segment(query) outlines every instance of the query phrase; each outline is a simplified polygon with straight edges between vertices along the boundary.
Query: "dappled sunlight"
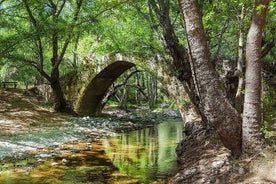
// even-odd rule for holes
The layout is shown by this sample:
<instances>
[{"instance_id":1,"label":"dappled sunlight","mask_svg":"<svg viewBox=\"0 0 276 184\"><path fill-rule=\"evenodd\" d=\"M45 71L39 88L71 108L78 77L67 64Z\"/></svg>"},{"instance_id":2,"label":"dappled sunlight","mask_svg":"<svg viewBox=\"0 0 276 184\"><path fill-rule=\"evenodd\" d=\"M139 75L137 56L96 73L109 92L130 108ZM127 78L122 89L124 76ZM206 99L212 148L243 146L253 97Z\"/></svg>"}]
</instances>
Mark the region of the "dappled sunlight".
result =
<instances>
[{"instance_id":1,"label":"dappled sunlight","mask_svg":"<svg viewBox=\"0 0 276 184\"><path fill-rule=\"evenodd\" d=\"M5 89L0 89L0 105L1 103L0 112L0 119L1 135L5 135L20 134L27 131L32 130L33 132L37 128L33 125L46 125L50 123L54 123L57 124L65 121L71 116L65 115L67 114L55 113L50 111L42 108L37 105L39 103L37 98L35 97L25 95L23 90L15 89L3 90Z\"/></svg>"}]
</instances>

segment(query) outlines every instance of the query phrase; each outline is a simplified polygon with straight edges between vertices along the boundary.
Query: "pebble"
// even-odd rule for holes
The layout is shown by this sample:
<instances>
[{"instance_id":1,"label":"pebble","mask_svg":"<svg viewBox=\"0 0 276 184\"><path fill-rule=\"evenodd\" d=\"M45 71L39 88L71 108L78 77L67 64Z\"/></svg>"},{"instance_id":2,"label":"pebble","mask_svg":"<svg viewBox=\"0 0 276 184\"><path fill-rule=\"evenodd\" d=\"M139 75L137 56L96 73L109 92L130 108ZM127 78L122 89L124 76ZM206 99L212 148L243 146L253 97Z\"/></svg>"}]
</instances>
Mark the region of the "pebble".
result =
<instances>
[{"instance_id":1,"label":"pebble","mask_svg":"<svg viewBox=\"0 0 276 184\"><path fill-rule=\"evenodd\" d=\"M68 160L64 158L62 160L62 164L65 165L68 163Z\"/></svg>"},{"instance_id":2,"label":"pebble","mask_svg":"<svg viewBox=\"0 0 276 184\"><path fill-rule=\"evenodd\" d=\"M26 172L26 173L28 176L33 168L31 167L27 167Z\"/></svg>"},{"instance_id":3,"label":"pebble","mask_svg":"<svg viewBox=\"0 0 276 184\"><path fill-rule=\"evenodd\" d=\"M208 178L210 183L215 183L217 179L215 176L211 176Z\"/></svg>"},{"instance_id":4,"label":"pebble","mask_svg":"<svg viewBox=\"0 0 276 184\"><path fill-rule=\"evenodd\" d=\"M52 154L41 154L36 157L44 158L48 158L52 157Z\"/></svg>"},{"instance_id":5,"label":"pebble","mask_svg":"<svg viewBox=\"0 0 276 184\"><path fill-rule=\"evenodd\" d=\"M55 167L59 164L56 162L52 162L51 165L53 167Z\"/></svg>"},{"instance_id":6,"label":"pebble","mask_svg":"<svg viewBox=\"0 0 276 184\"><path fill-rule=\"evenodd\" d=\"M238 168L238 172L240 175L244 175L245 173L245 169L241 167Z\"/></svg>"},{"instance_id":7,"label":"pebble","mask_svg":"<svg viewBox=\"0 0 276 184\"><path fill-rule=\"evenodd\" d=\"M215 168L221 168L224 164L226 162L219 160L221 161L216 161L212 163L212 167Z\"/></svg>"},{"instance_id":8,"label":"pebble","mask_svg":"<svg viewBox=\"0 0 276 184\"><path fill-rule=\"evenodd\" d=\"M197 169L196 168L192 168L190 169L185 171L184 174L187 175L193 175L197 173Z\"/></svg>"}]
</instances>

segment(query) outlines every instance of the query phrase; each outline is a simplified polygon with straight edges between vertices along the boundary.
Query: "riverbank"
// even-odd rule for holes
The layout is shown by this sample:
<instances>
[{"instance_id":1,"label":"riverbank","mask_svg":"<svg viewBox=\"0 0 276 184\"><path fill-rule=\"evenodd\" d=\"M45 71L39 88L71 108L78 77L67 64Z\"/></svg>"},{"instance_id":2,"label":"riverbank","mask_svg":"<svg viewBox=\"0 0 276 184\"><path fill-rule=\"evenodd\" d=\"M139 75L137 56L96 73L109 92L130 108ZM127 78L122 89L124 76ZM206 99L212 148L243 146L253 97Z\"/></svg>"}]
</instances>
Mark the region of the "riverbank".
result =
<instances>
[{"instance_id":1,"label":"riverbank","mask_svg":"<svg viewBox=\"0 0 276 184\"><path fill-rule=\"evenodd\" d=\"M46 127L55 127L62 126L66 122L75 122L80 117L75 117L70 114L66 113L59 113L51 111L51 109L41 105L43 102L42 98L26 90L14 89L0 89L0 123L1 129L0 136L14 136L26 133L38 131L42 131ZM115 123L107 126L112 127L116 131L121 131L135 130L141 128L145 128L158 121L161 121L167 119L179 119L181 118L180 114L176 111L171 110L167 109L163 112L152 112L148 109L134 109L131 113L127 113L121 110L112 107L106 109L104 113L106 117L110 117L110 120L125 122L129 122L124 124L120 124L120 127L116 128ZM90 117L82 117L82 121L92 121ZM96 120L100 120L102 118L92 118ZM97 126L97 124L94 124L90 122L92 126ZM107 122L103 123L106 124Z\"/></svg>"},{"instance_id":2,"label":"riverbank","mask_svg":"<svg viewBox=\"0 0 276 184\"><path fill-rule=\"evenodd\" d=\"M173 111L167 111L163 113L151 113L146 109L139 109L136 114L134 109L132 113L126 113L115 111L106 111L110 116L102 118L80 117L75 117L65 114L54 113L40 107L39 102L35 97L18 90L3 90L2 93L6 97L2 100L3 106L1 116L1 125L5 130L0 136L0 158L1 162L0 171L0 182L11 181L15 181L21 183L36 183L39 181L43 183L51 182L56 183L72 179L74 177L66 174L70 168L70 173L78 174L89 171L89 175L82 175L83 178L93 177L92 182L96 181L99 183L115 183L114 178L110 178L115 172L116 179L124 183L137 183L137 179L134 180L125 175L116 174L116 167L110 162L110 158L107 158L101 141L106 137L113 136L119 133L142 129L154 126L167 119L176 120L181 122L180 115ZM167 183L167 180L159 179L155 183ZM175 143L170 145L173 153ZM147 155L148 149L144 149L145 155ZM165 128L166 131L170 132L171 128ZM139 154L144 150L138 150ZM85 168L85 171L77 170ZM147 137L144 141L149 142ZM178 131L180 136L182 131ZM144 111L143 113L138 113Z\"/></svg>"},{"instance_id":3,"label":"riverbank","mask_svg":"<svg viewBox=\"0 0 276 184\"><path fill-rule=\"evenodd\" d=\"M76 118L69 114L55 113L46 108L41 106L41 99L38 97L26 91L15 89L4 90L0 88L0 125L1 129L0 136L1 140L7 140L8 144L0 142L7 150L1 148L0 155L4 152L3 159L5 156L5 151L10 151L11 154L5 157L10 159L4 161L9 162L14 159L14 153L20 153L20 150L28 148L31 153L37 149L41 151L40 155L43 157L47 155L43 150L43 146L49 146L50 153L58 148L59 142L70 142L75 145L82 135L85 139L89 137L94 141L102 138L102 136L111 135L117 132L134 130L149 126L159 122L162 118L167 119L172 115L172 118L178 118L174 112L169 111L160 114L156 113L150 114L146 109L147 115L125 113L118 111L108 112L113 117L103 119L86 117L80 118ZM243 157L238 159L232 158L228 159L231 161L227 167L231 165L230 174L223 180L227 183L236 183L245 184L249 183L264 184L269 184L276 183L275 173L276 171L276 150L275 145L265 147L262 153L249 158ZM24 172L28 171L28 163L32 164L33 161L27 162L25 158L29 156L20 154L24 158L22 162L16 163L15 170L18 170L18 167L26 166ZM18 142L21 147L16 147L13 143L19 140L18 137L24 140L26 144L22 144L22 142ZM1 170L6 170L9 166L2 163ZM191 155L191 160L198 157L194 151ZM197 149L199 154L203 150ZM33 140L37 143L32 145ZM12 150L9 148L17 148ZM76 135L81 136L76 138ZM136 122L142 122L140 124ZM36 162L40 160L36 159ZM212 153L216 154L217 152Z\"/></svg>"},{"instance_id":4,"label":"riverbank","mask_svg":"<svg viewBox=\"0 0 276 184\"><path fill-rule=\"evenodd\" d=\"M0 111L0 124L1 128L0 139L0 159L12 156L21 152L34 150L34 149L70 142L77 140L81 140L87 137L94 140L98 140L104 137L113 135L117 132L124 132L149 127L164 120L173 119L180 119L180 115L174 111L166 111L166 113L152 113L147 110L149 109L139 109L137 113L134 109L132 113L126 113L117 109L112 108L105 111L107 116L103 118L79 117L74 117L69 114L55 113L41 106L41 99L28 91L16 89L12 89L6 90L0 89L1 108Z\"/></svg>"}]
</instances>

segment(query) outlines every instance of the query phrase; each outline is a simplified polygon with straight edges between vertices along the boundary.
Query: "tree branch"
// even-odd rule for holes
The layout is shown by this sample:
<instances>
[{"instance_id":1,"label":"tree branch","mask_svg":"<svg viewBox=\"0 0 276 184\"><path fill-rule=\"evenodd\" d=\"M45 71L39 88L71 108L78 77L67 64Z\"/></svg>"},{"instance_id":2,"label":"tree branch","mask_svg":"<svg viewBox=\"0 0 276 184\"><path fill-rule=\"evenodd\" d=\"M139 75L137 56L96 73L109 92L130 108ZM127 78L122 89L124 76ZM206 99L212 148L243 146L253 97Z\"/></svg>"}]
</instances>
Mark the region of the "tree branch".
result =
<instances>
[{"instance_id":1,"label":"tree branch","mask_svg":"<svg viewBox=\"0 0 276 184\"><path fill-rule=\"evenodd\" d=\"M275 39L272 40L272 41L265 44L265 48L263 49L261 54L261 58L263 58L270 52L273 47L274 49L275 43Z\"/></svg>"},{"instance_id":2,"label":"tree branch","mask_svg":"<svg viewBox=\"0 0 276 184\"><path fill-rule=\"evenodd\" d=\"M58 67L62 61L62 60L64 56L68 46L71 40L73 35L73 31L71 31L68 36L64 44L61 52L58 58L57 62L54 67ZM70 30L74 30L75 27L78 20L79 14L82 6L83 0L76 0L77 6L74 16L72 26L71 25Z\"/></svg>"},{"instance_id":3,"label":"tree branch","mask_svg":"<svg viewBox=\"0 0 276 184\"><path fill-rule=\"evenodd\" d=\"M94 19L102 14L115 8L123 4L128 2L129 1L131 0L126 0L124 1L123 1L108 8L101 11L97 14L94 16Z\"/></svg>"},{"instance_id":4,"label":"tree branch","mask_svg":"<svg viewBox=\"0 0 276 184\"><path fill-rule=\"evenodd\" d=\"M38 62L39 68L39 72L45 72L43 71L44 59L43 52L43 47L40 34L38 26L37 21L34 16L27 1L28 0L23 0L24 5L27 12L29 16L31 24L34 26L36 32L35 35L38 46L39 64Z\"/></svg>"}]
</instances>

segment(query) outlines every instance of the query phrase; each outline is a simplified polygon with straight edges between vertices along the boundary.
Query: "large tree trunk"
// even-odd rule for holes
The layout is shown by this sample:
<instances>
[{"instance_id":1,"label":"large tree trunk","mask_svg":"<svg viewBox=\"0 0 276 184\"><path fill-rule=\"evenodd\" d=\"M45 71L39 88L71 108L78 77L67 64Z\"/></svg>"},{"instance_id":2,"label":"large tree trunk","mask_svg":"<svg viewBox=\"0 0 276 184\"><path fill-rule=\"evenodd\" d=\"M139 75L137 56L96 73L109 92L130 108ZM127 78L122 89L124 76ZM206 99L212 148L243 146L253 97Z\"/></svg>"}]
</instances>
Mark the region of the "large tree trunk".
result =
<instances>
[{"instance_id":1,"label":"large tree trunk","mask_svg":"<svg viewBox=\"0 0 276 184\"><path fill-rule=\"evenodd\" d=\"M231 150L233 154L240 154L241 150L241 117L237 112L232 106L227 99L221 83L219 82L219 78L211 61L205 33L203 26L201 13L197 0L179 0L180 7L184 17L186 28L187 37L191 59L190 63L192 67L194 78L194 82L198 90L200 100L201 110L202 114L206 117L208 123L212 125L216 130L220 137L224 145Z\"/></svg>"},{"instance_id":2,"label":"large tree trunk","mask_svg":"<svg viewBox=\"0 0 276 184\"><path fill-rule=\"evenodd\" d=\"M199 114L199 110L195 108L199 105L197 94L193 92L196 91L195 86L192 79L192 73L189 61L189 55L186 48L180 44L179 40L174 30L174 26L170 19L170 0L149 0L149 4L150 10L153 10L159 21L160 26L162 29L162 35L165 42L162 42L162 44L168 52L169 52L173 59L173 64L172 68L175 70L174 75L176 75L177 79L181 81L185 89L185 92L179 92L179 94L185 94L185 96L189 96L191 102L195 104L195 106L193 105L187 114L191 114L186 118L182 115L185 122L189 121L193 119L200 119L201 114ZM184 106L180 106L181 109ZM194 116L194 118L191 117Z\"/></svg>"},{"instance_id":3,"label":"large tree trunk","mask_svg":"<svg viewBox=\"0 0 276 184\"><path fill-rule=\"evenodd\" d=\"M165 49L168 50L174 61L175 72L177 73L177 77L180 81L184 81L188 83L190 86L191 80L191 73L190 66L188 60L188 54L184 47L179 43L179 40L175 33L173 24L172 23L170 19L169 10L170 12L170 0L158 0L156 3L156 0L149 0L149 4L151 9L154 10L155 13L158 18L161 27L163 31L163 36L165 40Z\"/></svg>"},{"instance_id":4,"label":"large tree trunk","mask_svg":"<svg viewBox=\"0 0 276 184\"><path fill-rule=\"evenodd\" d=\"M260 149L262 144L261 137L260 129L261 119L261 89L262 85L261 70L261 57L262 55L261 50L262 34L264 30L269 3L269 0L256 0L255 3L256 8L254 12L252 22L248 34L247 38L246 53L246 62L245 85L245 95L243 117L243 143L242 145L244 153L252 153Z\"/></svg>"},{"instance_id":5,"label":"large tree trunk","mask_svg":"<svg viewBox=\"0 0 276 184\"><path fill-rule=\"evenodd\" d=\"M58 112L64 112L68 111L67 104L66 106L66 101L64 95L64 94L61 87L59 77L59 70L57 69L55 70L53 70L51 74L50 81L49 80L52 90L53 90L54 102L54 110Z\"/></svg>"}]
</instances>

